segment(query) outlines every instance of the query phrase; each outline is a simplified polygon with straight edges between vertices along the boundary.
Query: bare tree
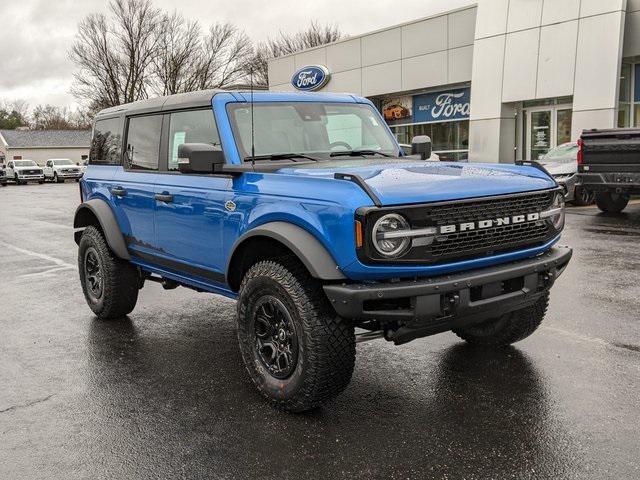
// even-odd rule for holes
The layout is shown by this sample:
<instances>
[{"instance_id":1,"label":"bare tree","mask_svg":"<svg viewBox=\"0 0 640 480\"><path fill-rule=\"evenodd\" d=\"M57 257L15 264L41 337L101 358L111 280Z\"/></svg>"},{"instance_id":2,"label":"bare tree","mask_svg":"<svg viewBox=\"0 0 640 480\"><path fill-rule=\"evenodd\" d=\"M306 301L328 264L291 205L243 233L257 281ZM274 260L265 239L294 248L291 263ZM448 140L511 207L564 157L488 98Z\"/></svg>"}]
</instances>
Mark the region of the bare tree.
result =
<instances>
[{"instance_id":1,"label":"bare tree","mask_svg":"<svg viewBox=\"0 0 640 480\"><path fill-rule=\"evenodd\" d=\"M237 82L246 75L245 67L253 52L252 43L246 35L229 23L215 24L211 26L207 35L202 36L198 22L188 22L181 16L175 13L164 17L163 26L159 31L159 51L153 62L153 69L156 93L165 95L204 89L225 87Z\"/></svg>"},{"instance_id":2,"label":"bare tree","mask_svg":"<svg viewBox=\"0 0 640 480\"><path fill-rule=\"evenodd\" d=\"M14 100L12 101L0 101L0 129L14 129L26 126L28 125L28 113L29 107L25 100Z\"/></svg>"},{"instance_id":3,"label":"bare tree","mask_svg":"<svg viewBox=\"0 0 640 480\"><path fill-rule=\"evenodd\" d=\"M89 101L91 108L95 110L146 98L149 85L150 65L158 50L158 39L157 30L161 25L161 11L153 6L150 0L112 0L109 5L111 14L109 18L101 14L91 14L80 23L76 40L70 52L71 59L79 66L79 70L75 75L75 83L72 91L76 97Z\"/></svg>"},{"instance_id":4,"label":"bare tree","mask_svg":"<svg viewBox=\"0 0 640 480\"><path fill-rule=\"evenodd\" d=\"M174 13L170 15L164 14L161 27L158 32L158 49L157 54L152 61L152 70L156 80L154 89L157 94L165 95L188 91L197 65L193 53L201 48L200 42L201 30L198 22L188 22L180 14Z\"/></svg>"},{"instance_id":5,"label":"bare tree","mask_svg":"<svg viewBox=\"0 0 640 480\"><path fill-rule=\"evenodd\" d=\"M38 105L34 110L31 116L30 128L36 130L74 130L87 129L91 127L91 117L88 111L83 109L79 109L72 111L66 107L60 107L48 105Z\"/></svg>"},{"instance_id":6,"label":"bare tree","mask_svg":"<svg viewBox=\"0 0 640 480\"><path fill-rule=\"evenodd\" d=\"M198 66L198 71L196 88L222 88L238 82L246 76L246 66L252 57L253 51L252 43L248 36L229 23L218 23L211 26L207 36L203 42L203 48Z\"/></svg>"},{"instance_id":7,"label":"bare tree","mask_svg":"<svg viewBox=\"0 0 640 480\"><path fill-rule=\"evenodd\" d=\"M310 48L323 45L334 42L344 37L342 33L336 25L321 25L313 20L306 29L294 34L288 34L281 31L277 37L268 39L268 40L259 44L247 68L248 72L253 72L254 80L255 84L268 85L268 63L271 59L290 54Z\"/></svg>"}]
</instances>

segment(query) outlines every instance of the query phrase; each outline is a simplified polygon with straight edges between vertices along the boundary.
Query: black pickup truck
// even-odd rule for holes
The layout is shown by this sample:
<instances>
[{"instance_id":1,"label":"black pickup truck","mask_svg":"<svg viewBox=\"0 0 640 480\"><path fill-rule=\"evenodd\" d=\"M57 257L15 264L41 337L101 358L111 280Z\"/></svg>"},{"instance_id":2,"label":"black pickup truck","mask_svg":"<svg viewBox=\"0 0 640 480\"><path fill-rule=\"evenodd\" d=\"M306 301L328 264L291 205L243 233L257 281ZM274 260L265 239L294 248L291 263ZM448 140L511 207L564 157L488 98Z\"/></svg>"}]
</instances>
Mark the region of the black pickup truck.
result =
<instances>
[{"instance_id":1,"label":"black pickup truck","mask_svg":"<svg viewBox=\"0 0 640 480\"><path fill-rule=\"evenodd\" d=\"M614 213L621 212L628 204L630 196L634 194L640 194L640 128L617 129L584 130L578 142L579 148L577 159L578 163L578 170L583 188L595 192L597 205L603 212Z\"/></svg>"}]
</instances>

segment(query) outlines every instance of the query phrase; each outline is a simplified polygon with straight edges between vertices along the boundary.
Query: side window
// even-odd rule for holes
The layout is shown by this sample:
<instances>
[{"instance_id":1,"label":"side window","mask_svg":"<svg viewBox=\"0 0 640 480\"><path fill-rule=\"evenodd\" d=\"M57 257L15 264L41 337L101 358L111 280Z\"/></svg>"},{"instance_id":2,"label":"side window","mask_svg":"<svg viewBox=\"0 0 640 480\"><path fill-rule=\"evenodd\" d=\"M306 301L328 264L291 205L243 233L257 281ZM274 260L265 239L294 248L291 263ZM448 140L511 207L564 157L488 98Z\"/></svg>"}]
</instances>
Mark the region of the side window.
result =
<instances>
[{"instance_id":1,"label":"side window","mask_svg":"<svg viewBox=\"0 0 640 480\"><path fill-rule=\"evenodd\" d=\"M121 120L117 118L96 120L93 131L93 136L91 144L89 160L90 164L115 165L120 165L122 142L122 127Z\"/></svg>"},{"instance_id":2,"label":"side window","mask_svg":"<svg viewBox=\"0 0 640 480\"><path fill-rule=\"evenodd\" d=\"M136 170L158 170L158 161L159 155L162 124L162 115L150 115L130 118L128 124L126 157L126 166L131 169Z\"/></svg>"},{"instance_id":3,"label":"side window","mask_svg":"<svg viewBox=\"0 0 640 480\"><path fill-rule=\"evenodd\" d=\"M185 143L203 143L215 145L219 145L220 141L212 109L205 109L172 113L170 117L168 161L168 170L173 171L178 170L178 152L179 146Z\"/></svg>"}]
</instances>

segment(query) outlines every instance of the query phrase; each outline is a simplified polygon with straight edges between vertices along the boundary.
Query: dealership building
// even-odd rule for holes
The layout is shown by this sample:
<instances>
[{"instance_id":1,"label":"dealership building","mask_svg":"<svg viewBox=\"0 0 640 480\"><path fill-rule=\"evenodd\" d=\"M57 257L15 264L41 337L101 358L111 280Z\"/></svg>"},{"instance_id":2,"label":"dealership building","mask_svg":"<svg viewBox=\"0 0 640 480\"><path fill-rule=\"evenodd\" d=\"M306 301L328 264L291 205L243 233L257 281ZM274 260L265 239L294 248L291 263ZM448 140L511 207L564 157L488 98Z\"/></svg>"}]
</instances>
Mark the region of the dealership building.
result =
<instances>
[{"instance_id":1,"label":"dealership building","mask_svg":"<svg viewBox=\"0 0 640 480\"><path fill-rule=\"evenodd\" d=\"M434 149L442 159L494 162L535 159L557 145L577 139L583 129L640 126L640 0L479 0L475 5L386 28L272 60L269 64L269 89L277 91L308 90L351 93L369 98L379 108L400 143L409 143L414 135L425 134L431 136Z\"/></svg>"}]
</instances>

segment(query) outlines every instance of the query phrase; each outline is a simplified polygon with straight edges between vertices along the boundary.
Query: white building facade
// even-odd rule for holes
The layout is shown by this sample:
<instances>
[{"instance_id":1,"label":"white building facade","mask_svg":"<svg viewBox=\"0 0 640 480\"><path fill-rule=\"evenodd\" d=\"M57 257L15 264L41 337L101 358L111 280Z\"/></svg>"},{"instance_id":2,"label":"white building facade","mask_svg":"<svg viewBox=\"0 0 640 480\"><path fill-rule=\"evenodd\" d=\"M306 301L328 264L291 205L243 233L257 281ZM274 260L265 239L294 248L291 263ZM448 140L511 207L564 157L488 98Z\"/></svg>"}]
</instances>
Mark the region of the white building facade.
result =
<instances>
[{"instance_id":1,"label":"white building facade","mask_svg":"<svg viewBox=\"0 0 640 480\"><path fill-rule=\"evenodd\" d=\"M441 159L492 162L510 162L523 159L535 159L557 145L577 139L583 129L640 125L640 0L478 0L476 5L384 29L272 60L269 65L269 90L295 90L293 75L309 66L325 66L331 78L319 91L352 93L370 98L382 112L401 143L409 143L413 135L428 134Z\"/></svg>"}]
</instances>

